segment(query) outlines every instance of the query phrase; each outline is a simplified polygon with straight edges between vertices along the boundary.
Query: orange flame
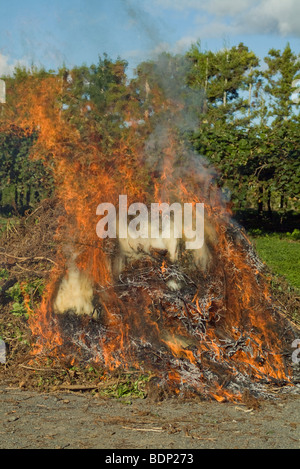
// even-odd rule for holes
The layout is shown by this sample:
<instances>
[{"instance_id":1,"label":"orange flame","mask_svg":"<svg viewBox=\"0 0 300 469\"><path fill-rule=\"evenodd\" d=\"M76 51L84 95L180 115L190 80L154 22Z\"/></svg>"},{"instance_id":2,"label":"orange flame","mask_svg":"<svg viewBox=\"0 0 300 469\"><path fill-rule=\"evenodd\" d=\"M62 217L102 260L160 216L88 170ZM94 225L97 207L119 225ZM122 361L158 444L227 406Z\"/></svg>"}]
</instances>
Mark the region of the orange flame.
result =
<instances>
[{"instance_id":1,"label":"orange flame","mask_svg":"<svg viewBox=\"0 0 300 469\"><path fill-rule=\"evenodd\" d=\"M278 336L278 319L272 308L270 297L260 270L252 259L247 237L239 232L237 242L234 237L235 228L230 218L230 211L213 185L207 172L196 171L194 167L176 170L177 154L184 150L179 141L168 128L167 146L163 147L163 158L152 173L145 163L146 157L135 109L127 108L126 117L132 124L119 138L114 140L107 155L97 132L97 122L87 120L84 133L67 117L59 104L62 92L61 80L54 75L43 78L28 77L14 89L16 106L9 109L6 119L29 131L38 130L38 139L31 157L50 155L53 164L57 195L64 207L66 215L59 225L56 239L60 241L57 257L58 267L54 268L39 311L35 314L31 311L28 295L24 294L24 300L30 314L29 322L35 342L34 352L66 357L68 348L60 318L54 311L54 303L62 279L74 265L80 273L85 273L93 288L93 300L97 300L101 306L99 334L90 346L89 334L80 333L78 341L90 349L93 360L102 363L107 370L133 367L139 369L152 368L172 382L177 392L192 381L194 392L203 392L219 401L239 399L241 394L225 389L217 379L220 368L226 378L235 379L239 373L256 381L269 379L290 381L290 373L284 361ZM110 262L116 247L97 238L95 227L95 209L101 201L109 201L117 206L119 194L127 194L129 203L136 201L150 203L152 196L158 202L178 200L191 203L205 203L207 246L207 268L195 267L187 253L182 253L182 264L179 274L168 257L146 258L123 270L129 275L126 283L121 276L115 281ZM171 292L168 275L185 285L184 295L180 290ZM158 109L160 93L152 88L153 102ZM86 326L93 335L96 327L89 316ZM151 124L148 117L145 128ZM210 383L207 391L205 381Z\"/></svg>"}]
</instances>

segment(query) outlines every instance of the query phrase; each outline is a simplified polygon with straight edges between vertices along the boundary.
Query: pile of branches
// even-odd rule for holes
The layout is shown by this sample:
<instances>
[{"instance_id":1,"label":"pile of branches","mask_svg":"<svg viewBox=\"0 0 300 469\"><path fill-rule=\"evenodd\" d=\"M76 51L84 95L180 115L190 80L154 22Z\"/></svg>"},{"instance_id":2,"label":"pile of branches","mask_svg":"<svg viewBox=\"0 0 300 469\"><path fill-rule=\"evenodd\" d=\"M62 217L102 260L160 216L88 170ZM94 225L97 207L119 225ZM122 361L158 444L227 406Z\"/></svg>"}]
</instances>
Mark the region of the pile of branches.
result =
<instances>
[{"instance_id":1,"label":"pile of branches","mask_svg":"<svg viewBox=\"0 0 300 469\"><path fill-rule=\"evenodd\" d=\"M0 259L0 336L6 345L6 364L0 367L0 371L7 375L8 368L27 360L30 353L31 334L28 324L28 314L27 305L33 310L37 308L41 300L43 289L50 275L52 268L57 265L55 260L59 238L57 234L58 219L65 214L61 206L55 199L44 199L39 206L26 212L22 218L7 219L1 234ZM24 303L24 294L26 290L29 304Z\"/></svg>"}]
</instances>

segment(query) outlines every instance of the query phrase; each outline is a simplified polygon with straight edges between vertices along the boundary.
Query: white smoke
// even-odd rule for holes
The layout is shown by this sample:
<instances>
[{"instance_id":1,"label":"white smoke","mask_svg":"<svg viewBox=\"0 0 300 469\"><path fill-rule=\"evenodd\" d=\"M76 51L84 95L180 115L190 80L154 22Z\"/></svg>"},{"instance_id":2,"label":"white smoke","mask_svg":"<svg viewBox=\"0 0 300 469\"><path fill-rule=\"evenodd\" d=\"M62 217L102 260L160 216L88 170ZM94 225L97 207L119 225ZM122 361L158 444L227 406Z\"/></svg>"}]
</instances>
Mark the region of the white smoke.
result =
<instances>
[{"instance_id":1,"label":"white smoke","mask_svg":"<svg viewBox=\"0 0 300 469\"><path fill-rule=\"evenodd\" d=\"M85 273L80 271L75 265L72 265L63 279L59 287L56 299L54 303L54 312L58 314L64 313L69 311L74 313L77 315L82 315L84 314L91 315L93 311L93 306L92 302L93 298L93 289L91 281Z\"/></svg>"}]
</instances>

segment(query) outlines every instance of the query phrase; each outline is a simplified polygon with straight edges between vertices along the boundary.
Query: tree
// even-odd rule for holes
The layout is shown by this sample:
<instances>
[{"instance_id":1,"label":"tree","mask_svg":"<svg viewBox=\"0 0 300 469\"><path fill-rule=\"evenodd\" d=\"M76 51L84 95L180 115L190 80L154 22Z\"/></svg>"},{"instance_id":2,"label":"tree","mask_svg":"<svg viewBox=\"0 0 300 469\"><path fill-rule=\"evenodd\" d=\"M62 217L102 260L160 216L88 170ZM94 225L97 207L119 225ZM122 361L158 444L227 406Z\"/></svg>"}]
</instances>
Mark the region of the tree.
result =
<instances>
[{"instance_id":1,"label":"tree","mask_svg":"<svg viewBox=\"0 0 300 469\"><path fill-rule=\"evenodd\" d=\"M265 90L270 97L269 112L269 116L274 118L274 125L280 124L285 120L290 119L294 113L295 108L299 109L298 104L295 103L292 98L292 84L295 79L300 77L300 55L295 55L292 51L288 43L282 53L280 50L271 49L265 59L268 69L262 74L266 81Z\"/></svg>"},{"instance_id":2,"label":"tree","mask_svg":"<svg viewBox=\"0 0 300 469\"><path fill-rule=\"evenodd\" d=\"M271 214L273 208L289 209L298 207L299 192L299 119L296 112L297 106L292 99L292 82L298 76L300 65L296 55L292 53L288 44L283 52L271 50L265 60L269 68L263 72L258 69L259 62L256 56L242 44L229 50L223 50L216 53L200 51L199 44L193 46L187 55L193 62L193 68L189 78L192 87L202 86L206 91L206 107L199 128L193 137L193 143L197 151L207 157L219 171L219 184L232 194L232 201L235 208L244 208L256 206L260 214L265 207Z\"/></svg>"},{"instance_id":3,"label":"tree","mask_svg":"<svg viewBox=\"0 0 300 469\"><path fill-rule=\"evenodd\" d=\"M237 113L251 107L251 95L253 85L257 77L256 70L259 64L259 60L251 50L242 43L229 49L226 48L214 53L210 51L206 52L201 52L201 45L198 41L187 53L187 57L193 62L193 67L189 77L189 82L192 87L204 89L206 100L205 115L204 119L216 125L223 123L227 124L237 117ZM248 93L248 100L241 95L246 89Z\"/></svg>"},{"instance_id":4,"label":"tree","mask_svg":"<svg viewBox=\"0 0 300 469\"><path fill-rule=\"evenodd\" d=\"M1 179L0 194L0 204L12 205L17 212L21 212L26 208L33 206L44 197L51 195L53 188L53 181L50 168L44 166L41 160L31 159L31 150L38 136L33 133L29 135L20 128L12 126L4 132L0 132L0 175Z\"/></svg>"}]
</instances>

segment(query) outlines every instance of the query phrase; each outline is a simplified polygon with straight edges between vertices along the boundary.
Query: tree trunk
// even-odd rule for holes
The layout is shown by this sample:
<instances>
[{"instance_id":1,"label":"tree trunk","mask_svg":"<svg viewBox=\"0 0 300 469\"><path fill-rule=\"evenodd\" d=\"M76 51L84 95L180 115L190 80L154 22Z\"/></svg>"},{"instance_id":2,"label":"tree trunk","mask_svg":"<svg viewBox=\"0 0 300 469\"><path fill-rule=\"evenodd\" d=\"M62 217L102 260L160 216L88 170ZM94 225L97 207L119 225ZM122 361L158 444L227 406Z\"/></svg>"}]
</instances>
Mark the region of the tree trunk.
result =
<instances>
[{"instance_id":1,"label":"tree trunk","mask_svg":"<svg viewBox=\"0 0 300 469\"><path fill-rule=\"evenodd\" d=\"M259 186L258 191L259 191L258 204L258 214L260 214L261 215L263 211L263 187L261 186Z\"/></svg>"},{"instance_id":2,"label":"tree trunk","mask_svg":"<svg viewBox=\"0 0 300 469\"><path fill-rule=\"evenodd\" d=\"M252 91L252 84L250 81L249 85L249 89L248 92L249 90L248 103L248 117L250 117L251 113L251 107ZM252 73L252 66L250 70Z\"/></svg>"},{"instance_id":3,"label":"tree trunk","mask_svg":"<svg viewBox=\"0 0 300 469\"><path fill-rule=\"evenodd\" d=\"M15 184L14 198L14 202L16 210L17 210L18 206L18 192L17 188L18 190L17 184Z\"/></svg>"},{"instance_id":4,"label":"tree trunk","mask_svg":"<svg viewBox=\"0 0 300 469\"><path fill-rule=\"evenodd\" d=\"M26 197L26 205L28 206L30 205L31 193L31 188L30 184L27 188Z\"/></svg>"},{"instance_id":5,"label":"tree trunk","mask_svg":"<svg viewBox=\"0 0 300 469\"><path fill-rule=\"evenodd\" d=\"M272 191L268 190L268 197L267 202L268 212L270 219L272 216L271 200L271 192Z\"/></svg>"}]
</instances>

